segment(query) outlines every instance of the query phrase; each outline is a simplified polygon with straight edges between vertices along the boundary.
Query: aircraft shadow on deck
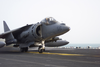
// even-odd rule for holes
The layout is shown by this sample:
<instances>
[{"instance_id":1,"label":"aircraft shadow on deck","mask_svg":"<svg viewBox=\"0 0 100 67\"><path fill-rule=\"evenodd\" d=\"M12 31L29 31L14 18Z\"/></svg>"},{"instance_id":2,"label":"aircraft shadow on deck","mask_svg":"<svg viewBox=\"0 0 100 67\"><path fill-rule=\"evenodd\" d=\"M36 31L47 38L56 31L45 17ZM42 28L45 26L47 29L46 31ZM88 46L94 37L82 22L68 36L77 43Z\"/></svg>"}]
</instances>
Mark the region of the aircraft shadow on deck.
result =
<instances>
[{"instance_id":1,"label":"aircraft shadow on deck","mask_svg":"<svg viewBox=\"0 0 100 67\"><path fill-rule=\"evenodd\" d=\"M0 54L17 54L28 53L26 52L20 52L20 49L18 48L8 47L4 47L0 49ZM38 52L38 50L30 50L27 52ZM50 52L50 50L46 50L45 52Z\"/></svg>"}]
</instances>

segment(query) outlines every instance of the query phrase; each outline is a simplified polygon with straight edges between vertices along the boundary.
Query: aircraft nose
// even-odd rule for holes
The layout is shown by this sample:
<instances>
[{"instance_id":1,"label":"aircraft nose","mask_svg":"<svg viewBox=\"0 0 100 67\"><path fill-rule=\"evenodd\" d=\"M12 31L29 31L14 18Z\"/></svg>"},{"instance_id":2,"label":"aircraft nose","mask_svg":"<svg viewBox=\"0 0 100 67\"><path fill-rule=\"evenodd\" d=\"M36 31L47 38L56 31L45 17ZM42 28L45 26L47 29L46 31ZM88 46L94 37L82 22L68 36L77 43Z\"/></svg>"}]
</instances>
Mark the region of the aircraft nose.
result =
<instances>
[{"instance_id":1,"label":"aircraft nose","mask_svg":"<svg viewBox=\"0 0 100 67\"><path fill-rule=\"evenodd\" d=\"M66 26L62 26L62 30L66 32L68 32L70 29L70 27Z\"/></svg>"}]
</instances>

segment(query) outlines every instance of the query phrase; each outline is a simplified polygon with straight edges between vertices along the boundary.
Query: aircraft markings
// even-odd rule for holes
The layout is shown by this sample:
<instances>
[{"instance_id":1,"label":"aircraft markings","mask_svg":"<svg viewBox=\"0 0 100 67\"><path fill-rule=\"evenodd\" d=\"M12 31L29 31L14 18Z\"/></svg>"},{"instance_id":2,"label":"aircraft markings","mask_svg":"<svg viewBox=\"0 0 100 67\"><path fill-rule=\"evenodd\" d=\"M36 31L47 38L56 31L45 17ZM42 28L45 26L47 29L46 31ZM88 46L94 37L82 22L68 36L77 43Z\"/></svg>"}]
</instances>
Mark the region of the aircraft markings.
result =
<instances>
[{"instance_id":1,"label":"aircraft markings","mask_svg":"<svg viewBox=\"0 0 100 67\"><path fill-rule=\"evenodd\" d=\"M37 52L26 52L29 53L42 54L47 54L56 55L69 56L85 56L96 57L100 57L99 55L91 55L79 54L74 54L62 53L55 53L45 52L41 53Z\"/></svg>"}]
</instances>

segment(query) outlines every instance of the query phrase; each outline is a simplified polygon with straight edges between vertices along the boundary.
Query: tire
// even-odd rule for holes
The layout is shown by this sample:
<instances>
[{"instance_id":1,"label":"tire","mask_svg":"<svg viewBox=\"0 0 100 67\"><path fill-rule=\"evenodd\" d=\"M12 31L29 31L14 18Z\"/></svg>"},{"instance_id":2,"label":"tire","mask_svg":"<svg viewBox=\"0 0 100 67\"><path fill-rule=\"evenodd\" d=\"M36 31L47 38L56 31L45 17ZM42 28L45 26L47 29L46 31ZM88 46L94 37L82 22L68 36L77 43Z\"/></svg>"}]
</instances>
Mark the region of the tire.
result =
<instances>
[{"instance_id":1,"label":"tire","mask_svg":"<svg viewBox=\"0 0 100 67\"><path fill-rule=\"evenodd\" d=\"M23 52L24 52L24 48L20 48L20 51Z\"/></svg>"},{"instance_id":2,"label":"tire","mask_svg":"<svg viewBox=\"0 0 100 67\"><path fill-rule=\"evenodd\" d=\"M28 47L27 47L23 50L26 52L28 52Z\"/></svg>"},{"instance_id":3,"label":"tire","mask_svg":"<svg viewBox=\"0 0 100 67\"><path fill-rule=\"evenodd\" d=\"M43 49L41 49L40 48L39 53L43 53Z\"/></svg>"},{"instance_id":4,"label":"tire","mask_svg":"<svg viewBox=\"0 0 100 67\"><path fill-rule=\"evenodd\" d=\"M38 51L40 53L44 52L42 51L44 50L40 48L42 48L42 46L39 46Z\"/></svg>"},{"instance_id":5,"label":"tire","mask_svg":"<svg viewBox=\"0 0 100 67\"><path fill-rule=\"evenodd\" d=\"M28 47L24 48L20 48L20 51L23 52L27 52L28 51Z\"/></svg>"}]
</instances>

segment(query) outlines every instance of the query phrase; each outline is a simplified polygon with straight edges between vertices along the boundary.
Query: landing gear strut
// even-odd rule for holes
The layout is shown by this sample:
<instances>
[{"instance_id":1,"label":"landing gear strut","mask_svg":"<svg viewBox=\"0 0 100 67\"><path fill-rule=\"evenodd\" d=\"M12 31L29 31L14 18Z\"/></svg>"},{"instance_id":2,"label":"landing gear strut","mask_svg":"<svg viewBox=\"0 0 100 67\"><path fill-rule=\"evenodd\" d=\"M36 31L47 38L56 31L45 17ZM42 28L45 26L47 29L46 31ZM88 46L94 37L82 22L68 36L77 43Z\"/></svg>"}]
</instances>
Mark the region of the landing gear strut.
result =
<instances>
[{"instance_id":1,"label":"landing gear strut","mask_svg":"<svg viewBox=\"0 0 100 67\"><path fill-rule=\"evenodd\" d=\"M27 52L28 51L28 47L24 47L26 48L20 48L20 51L23 52Z\"/></svg>"},{"instance_id":2,"label":"landing gear strut","mask_svg":"<svg viewBox=\"0 0 100 67\"><path fill-rule=\"evenodd\" d=\"M43 53L44 50L45 52L45 46L44 41L42 41L42 45L40 47L39 45L38 51L39 53Z\"/></svg>"}]
</instances>

